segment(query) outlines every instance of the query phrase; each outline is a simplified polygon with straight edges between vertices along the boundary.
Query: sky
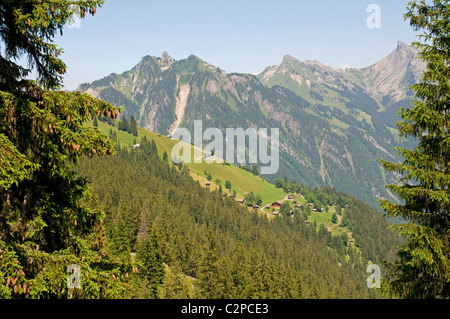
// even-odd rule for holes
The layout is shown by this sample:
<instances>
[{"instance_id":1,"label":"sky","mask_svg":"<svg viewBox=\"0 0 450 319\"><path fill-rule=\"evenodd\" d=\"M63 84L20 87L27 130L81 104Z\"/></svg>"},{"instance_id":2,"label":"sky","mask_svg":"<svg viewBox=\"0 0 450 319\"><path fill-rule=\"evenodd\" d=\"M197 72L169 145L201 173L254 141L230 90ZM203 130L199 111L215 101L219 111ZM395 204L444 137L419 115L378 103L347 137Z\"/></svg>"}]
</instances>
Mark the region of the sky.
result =
<instances>
[{"instance_id":1,"label":"sky","mask_svg":"<svg viewBox=\"0 0 450 319\"><path fill-rule=\"evenodd\" d=\"M227 72L252 73L262 72L268 66L280 64L284 56L288 54L301 61L316 60L335 68L351 67L358 68L369 66L384 58L395 49L399 40L408 44L419 39L417 35L403 18L409 0L271 0L215 0L163 1L141 0L106 0L95 16L88 15L79 23L65 28L63 37L57 36L54 41L64 49L63 61L69 66L63 82L66 90L74 90L82 83L91 82L113 73L120 73L129 70L146 55L159 56L165 51L176 60L184 59L193 54ZM374 11L368 12L368 6L375 3L380 10L379 20L371 20ZM367 21L379 22L380 28L370 28Z\"/></svg>"}]
</instances>

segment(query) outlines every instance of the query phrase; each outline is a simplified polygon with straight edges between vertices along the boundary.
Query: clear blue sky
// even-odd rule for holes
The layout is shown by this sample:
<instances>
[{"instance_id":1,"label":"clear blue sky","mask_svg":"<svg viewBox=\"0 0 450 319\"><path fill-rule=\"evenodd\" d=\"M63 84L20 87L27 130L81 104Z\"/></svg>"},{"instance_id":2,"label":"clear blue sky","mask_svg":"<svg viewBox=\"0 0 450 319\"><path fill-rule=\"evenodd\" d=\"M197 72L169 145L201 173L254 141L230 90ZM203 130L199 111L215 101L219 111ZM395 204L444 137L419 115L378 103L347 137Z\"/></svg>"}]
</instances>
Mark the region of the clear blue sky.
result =
<instances>
[{"instance_id":1,"label":"clear blue sky","mask_svg":"<svg viewBox=\"0 0 450 319\"><path fill-rule=\"evenodd\" d=\"M164 50L175 59L182 59L192 54L228 72L250 73L263 71L265 67L280 63L284 55L289 54L300 60L317 60L336 68L345 65L353 67L365 67L377 62L394 50L399 40L408 44L418 39L403 16L409 0L280 0L275 1L255 0L190 1L107 0L94 17L87 15L78 28L66 28L63 38L58 36L54 41L66 50L62 57L68 66L68 72L65 77L65 89L74 90L80 83L91 82L112 73L121 73L130 69L146 55L160 56ZM368 29L366 21L370 14L366 11L369 4L377 4L381 10L381 28Z\"/></svg>"}]
</instances>

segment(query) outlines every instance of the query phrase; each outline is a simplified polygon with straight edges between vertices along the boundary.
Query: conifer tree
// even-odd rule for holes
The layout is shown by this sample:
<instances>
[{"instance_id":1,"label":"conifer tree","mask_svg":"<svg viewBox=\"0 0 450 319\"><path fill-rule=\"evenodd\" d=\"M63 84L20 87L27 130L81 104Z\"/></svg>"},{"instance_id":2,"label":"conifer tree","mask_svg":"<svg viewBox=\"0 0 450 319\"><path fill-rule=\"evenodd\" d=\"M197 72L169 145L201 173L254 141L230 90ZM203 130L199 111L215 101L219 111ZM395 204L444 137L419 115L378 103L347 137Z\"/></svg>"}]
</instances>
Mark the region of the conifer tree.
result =
<instances>
[{"instance_id":1,"label":"conifer tree","mask_svg":"<svg viewBox=\"0 0 450 319\"><path fill-rule=\"evenodd\" d=\"M118 129L122 131L128 132L129 128L129 124L127 119L125 115L124 115L121 122L118 125Z\"/></svg>"},{"instance_id":2,"label":"conifer tree","mask_svg":"<svg viewBox=\"0 0 450 319\"><path fill-rule=\"evenodd\" d=\"M102 207L104 212L105 212L105 223L108 224L110 223L113 216L113 205L111 197L109 193L106 193L102 203Z\"/></svg>"},{"instance_id":3,"label":"conifer tree","mask_svg":"<svg viewBox=\"0 0 450 319\"><path fill-rule=\"evenodd\" d=\"M81 252L88 253L87 237L93 233L103 216L100 211L82 204L89 191L86 180L75 175L72 168L81 155L97 156L113 154L114 144L95 128L85 128L84 122L92 119L93 114L114 118L118 115L118 109L85 93L77 92L70 93L61 90L63 76L68 66L59 58L63 51L53 41L57 33L62 31L74 13L69 5L78 5L82 19L88 10L93 16L103 1L90 0L86 1L18 0L0 2L0 41L1 45L0 64L0 246L5 247L14 256L20 256L14 270L23 273L21 285L27 285L30 291L25 289L21 292L10 286L4 298L30 297L41 298L67 298L71 296L65 284L55 278L65 276L65 268L71 264L82 264ZM94 290L84 290L77 295L86 298L97 296ZM33 68L36 72L37 82L26 79ZM108 292L102 296L114 295L116 284L110 284ZM28 69L15 63L21 58L29 62ZM0 282L8 273L0 273ZM86 271L93 271L85 261ZM0 269L4 266L0 258ZM93 259L83 256L88 261ZM96 276L91 272L91 279Z\"/></svg>"},{"instance_id":4,"label":"conifer tree","mask_svg":"<svg viewBox=\"0 0 450 319\"><path fill-rule=\"evenodd\" d=\"M249 270L245 248L242 244L238 244L234 250L234 252L230 262L231 273L230 275L233 282L233 287L231 293L231 298L235 299L244 298L246 295L249 288L249 283L251 274Z\"/></svg>"},{"instance_id":5,"label":"conifer tree","mask_svg":"<svg viewBox=\"0 0 450 319\"><path fill-rule=\"evenodd\" d=\"M154 299L158 299L158 288L163 282L165 272L165 268L159 242L160 242L159 233L156 224L152 224L151 231L138 245L138 253L137 257L141 264L141 275L145 279L149 292L148 298Z\"/></svg>"},{"instance_id":6,"label":"conifer tree","mask_svg":"<svg viewBox=\"0 0 450 319\"><path fill-rule=\"evenodd\" d=\"M289 269L287 269L285 273L285 294L284 298L291 299L298 299L302 297L302 289L301 282L296 277L294 272Z\"/></svg>"},{"instance_id":7,"label":"conifer tree","mask_svg":"<svg viewBox=\"0 0 450 319\"><path fill-rule=\"evenodd\" d=\"M117 259L124 263L130 263L130 251L131 253L130 245L131 247L130 239L128 235L127 223L124 217L124 212L119 208L117 216L113 222L110 233L110 237L114 247L114 252Z\"/></svg>"},{"instance_id":8,"label":"conifer tree","mask_svg":"<svg viewBox=\"0 0 450 319\"><path fill-rule=\"evenodd\" d=\"M140 222L137 239L139 241L137 242L142 241L145 239L149 232L150 224L149 226L148 214L148 210L146 206L145 205L142 209L140 217Z\"/></svg>"},{"instance_id":9,"label":"conifer tree","mask_svg":"<svg viewBox=\"0 0 450 319\"><path fill-rule=\"evenodd\" d=\"M218 267L218 263L219 259L217 246L215 236L211 228L208 228L207 241L202 253L199 267L198 282L197 282L200 293L200 297L206 299L212 299L219 298L221 289L221 285L219 282Z\"/></svg>"},{"instance_id":10,"label":"conifer tree","mask_svg":"<svg viewBox=\"0 0 450 319\"><path fill-rule=\"evenodd\" d=\"M290 214L290 206L288 202L284 202L281 206L279 211L281 212L279 213L285 216L289 216Z\"/></svg>"},{"instance_id":11,"label":"conifer tree","mask_svg":"<svg viewBox=\"0 0 450 319\"><path fill-rule=\"evenodd\" d=\"M337 214L335 213L332 214L331 222L335 224L338 222Z\"/></svg>"},{"instance_id":12,"label":"conifer tree","mask_svg":"<svg viewBox=\"0 0 450 319\"><path fill-rule=\"evenodd\" d=\"M129 125L128 132L134 136L138 137L137 123L133 115L132 115L130 119Z\"/></svg>"},{"instance_id":13,"label":"conifer tree","mask_svg":"<svg viewBox=\"0 0 450 319\"><path fill-rule=\"evenodd\" d=\"M163 283L160 287L159 292L159 296L163 299L184 299L193 298L192 291L190 288L191 284L189 282L187 278L182 272L182 270L179 261L175 261L174 265L171 266L169 271L166 272L164 278Z\"/></svg>"},{"instance_id":14,"label":"conifer tree","mask_svg":"<svg viewBox=\"0 0 450 319\"><path fill-rule=\"evenodd\" d=\"M399 185L389 185L388 188L398 194L402 201L399 205L387 200L381 200L381 206L390 216L402 218L406 223L393 227L406 237L406 243L399 248L398 260L392 263L386 263L388 271L384 287L385 293L404 298L421 298L450 297L449 241L450 237L450 199L449 195L450 177L450 140L449 131L450 109L450 5L448 0L435 0L430 3L411 1L404 19L410 19L410 23L414 30L424 30L420 37L426 41L413 43L420 49L420 58L428 64L420 83L412 86L416 98L411 109L403 108L398 112L403 120L397 123L400 136L417 138L418 146L411 151L403 148L398 151L406 159L400 164L382 161L385 169L402 175Z\"/></svg>"},{"instance_id":15,"label":"conifer tree","mask_svg":"<svg viewBox=\"0 0 450 319\"><path fill-rule=\"evenodd\" d=\"M152 140L151 145L151 150L150 154L151 154L156 157L158 154L158 152L156 144L154 140Z\"/></svg>"}]
</instances>

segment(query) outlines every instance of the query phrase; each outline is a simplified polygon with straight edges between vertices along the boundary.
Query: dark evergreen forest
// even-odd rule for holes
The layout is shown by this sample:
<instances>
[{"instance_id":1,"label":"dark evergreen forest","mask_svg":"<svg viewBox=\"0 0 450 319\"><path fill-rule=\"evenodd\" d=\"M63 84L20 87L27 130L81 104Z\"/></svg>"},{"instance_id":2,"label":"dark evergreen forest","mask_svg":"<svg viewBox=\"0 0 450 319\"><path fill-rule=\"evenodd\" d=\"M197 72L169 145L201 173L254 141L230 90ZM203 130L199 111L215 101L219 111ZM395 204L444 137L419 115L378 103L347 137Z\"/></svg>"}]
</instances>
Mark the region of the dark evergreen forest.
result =
<instances>
[{"instance_id":1,"label":"dark evergreen forest","mask_svg":"<svg viewBox=\"0 0 450 319\"><path fill-rule=\"evenodd\" d=\"M291 217L284 216L269 220L266 216L239 205L231 199L223 197L221 193L203 188L189 176L187 168L173 165L159 157L154 142L143 139L141 150L133 151L118 147L118 154L112 157L84 158L77 164L77 172L88 179L106 215L104 223L112 255L123 263L145 265L148 276L141 274L133 295L137 297L158 298L374 298L382 295L366 286L368 260L376 262L393 256L395 247L399 242L398 236L388 229L389 223L379 212L360 201L329 188L315 189L304 188L305 199L346 207L344 215L350 227L358 237L357 246L329 233L314 223L306 224L307 213L297 209Z\"/></svg>"}]
</instances>

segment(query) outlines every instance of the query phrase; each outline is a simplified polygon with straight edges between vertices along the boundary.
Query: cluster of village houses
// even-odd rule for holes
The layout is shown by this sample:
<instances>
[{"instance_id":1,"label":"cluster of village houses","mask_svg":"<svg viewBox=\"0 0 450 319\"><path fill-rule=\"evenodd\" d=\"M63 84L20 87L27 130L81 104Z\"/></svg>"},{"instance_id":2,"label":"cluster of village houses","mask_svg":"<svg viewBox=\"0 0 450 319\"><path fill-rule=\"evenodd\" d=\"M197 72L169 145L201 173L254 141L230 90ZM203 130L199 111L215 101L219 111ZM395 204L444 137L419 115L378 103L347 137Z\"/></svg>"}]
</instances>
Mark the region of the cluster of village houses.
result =
<instances>
[{"instance_id":1,"label":"cluster of village houses","mask_svg":"<svg viewBox=\"0 0 450 319\"><path fill-rule=\"evenodd\" d=\"M273 208L273 210L272 214L276 216L279 215L279 210L284 201L285 200L279 200L265 206L264 209L268 209ZM296 196L292 194L287 196L287 200L292 201L293 204L295 204L294 208L296 209L300 209L303 205L304 204L297 204L295 197ZM245 204L245 199L241 198L236 199L237 203ZM315 208L311 210L314 212L321 212L324 210L322 209L315 209ZM251 206L255 209L260 209L259 205L254 204ZM310 203L309 203L305 206L314 207L314 204ZM206 181L206 186L210 188L210 183ZM228 195L228 196L232 198L236 196L232 194ZM223 193L224 198L228 194L224 193ZM248 195L248 193L244 193L244 197ZM290 214L293 214L292 210Z\"/></svg>"},{"instance_id":2,"label":"cluster of village houses","mask_svg":"<svg viewBox=\"0 0 450 319\"><path fill-rule=\"evenodd\" d=\"M320 209L312 208L315 205L312 203L308 203L304 205L302 204L298 204L295 198L295 195L291 194L287 196L287 200L292 201L293 204L295 204L294 208L297 209L301 208L303 206L307 206L311 207L313 212L323 212L323 208ZM279 216L279 210L284 201L285 200L279 200L265 206L264 209L268 209L273 208L273 212L271 213L275 216ZM239 203L244 204L245 204L245 199L239 198L235 200ZM259 205L254 204L252 205L253 209L260 209ZM328 232L331 233L332 229L331 225L328 225ZM209 187L211 186L210 182L206 182L204 186ZM235 197L235 195L231 194L227 196L231 198ZM309 224L309 220L305 220L305 224ZM224 193L223 193L224 198L228 194ZM244 193L244 197L248 195L248 193ZM350 239L349 242L353 242L353 239ZM290 214L293 214L292 210Z\"/></svg>"},{"instance_id":3,"label":"cluster of village houses","mask_svg":"<svg viewBox=\"0 0 450 319\"><path fill-rule=\"evenodd\" d=\"M281 200L275 202L270 205L265 206L266 209L270 209L272 206L273 210L273 215L277 215L279 214L279 210L284 201L285 200ZM301 204L298 204L295 198L295 195L288 195L287 198L287 200L292 201L293 204L295 209L299 209L303 206L305 205ZM319 210L314 208L314 209L311 210L314 212L322 212L323 210L324 209L319 209ZM306 206L313 207L314 207L314 204L310 203L307 203ZM291 214L293 213L292 211Z\"/></svg>"},{"instance_id":4,"label":"cluster of village houses","mask_svg":"<svg viewBox=\"0 0 450 319\"><path fill-rule=\"evenodd\" d=\"M279 210L284 201L285 200L279 200L265 206L264 209L268 209L273 208L273 210L272 214L276 216L279 215ZM287 200L292 201L293 204L295 204L294 208L297 209L301 208L304 204L297 204L295 197L296 196L292 194L287 196ZM245 199L241 198L236 199L237 203L245 204ZM312 211L315 212L321 212L324 210L322 209L317 209L313 208ZM254 204L251 206L255 209L260 209L259 205ZM206 182L204 186L209 187L211 186L210 182ZM314 207L314 204L310 203L309 203L305 206ZM231 198L235 197L234 193L229 195L230 199ZM228 194L224 193L223 193L224 198ZM244 197L248 195L248 193L244 193ZM291 214L293 213L292 211Z\"/></svg>"}]
</instances>

